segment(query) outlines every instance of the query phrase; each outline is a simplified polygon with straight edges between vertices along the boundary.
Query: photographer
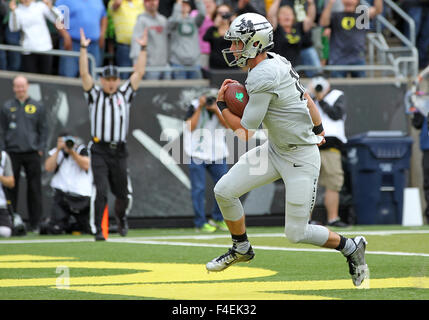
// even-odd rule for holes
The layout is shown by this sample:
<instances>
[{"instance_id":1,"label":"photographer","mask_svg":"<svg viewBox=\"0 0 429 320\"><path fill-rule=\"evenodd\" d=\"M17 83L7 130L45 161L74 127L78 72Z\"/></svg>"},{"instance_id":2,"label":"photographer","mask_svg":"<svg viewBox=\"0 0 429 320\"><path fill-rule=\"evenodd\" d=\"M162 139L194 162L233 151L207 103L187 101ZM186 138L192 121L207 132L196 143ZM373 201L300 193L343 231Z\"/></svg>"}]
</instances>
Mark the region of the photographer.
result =
<instances>
[{"instance_id":1,"label":"photographer","mask_svg":"<svg viewBox=\"0 0 429 320\"><path fill-rule=\"evenodd\" d=\"M330 84L324 77L316 77L311 80L309 88L309 92L317 106L320 113L325 131L325 135L326 143L319 147L321 159L321 166L319 180L319 184L325 187L325 195L324 202L327 212L328 225L338 227L346 227L347 225L339 219L339 192L341 191L344 181L344 173L342 167L341 155L344 145L347 141L344 127L346 115L345 100L344 93L336 89L331 89Z\"/></svg>"},{"instance_id":2,"label":"photographer","mask_svg":"<svg viewBox=\"0 0 429 320\"><path fill-rule=\"evenodd\" d=\"M55 172L50 184L54 191L54 197L51 215L48 221L41 226L40 234L53 234L70 233L72 227L75 227L74 231L80 231L86 233L91 233L89 225L89 217L90 199L92 191L92 173L90 169L90 159L85 144L77 144L78 138L62 132L57 139L57 147L51 150L48 157L45 162L45 169L49 172ZM70 220L74 218L76 221L76 225L72 226Z\"/></svg>"},{"instance_id":3,"label":"photographer","mask_svg":"<svg viewBox=\"0 0 429 320\"><path fill-rule=\"evenodd\" d=\"M4 188L12 188L15 186L15 182L13 173L11 160L9 156L5 151L1 151L0 154L0 237L10 237L12 234L13 225L12 221L11 216L8 209L6 192L5 192Z\"/></svg>"},{"instance_id":4,"label":"photographer","mask_svg":"<svg viewBox=\"0 0 429 320\"><path fill-rule=\"evenodd\" d=\"M205 207L206 169L215 183L228 171L228 167L226 163L226 158L229 154L225 140L225 132L226 124L216 104L216 95L217 89L212 91L193 101L186 116L186 128L184 132L184 148L185 152L191 159L189 166L191 185L191 195L195 216L194 221L197 231L208 232L214 232L218 228L224 231L228 230L215 200L212 213L212 219L207 223L205 215Z\"/></svg>"}]
</instances>

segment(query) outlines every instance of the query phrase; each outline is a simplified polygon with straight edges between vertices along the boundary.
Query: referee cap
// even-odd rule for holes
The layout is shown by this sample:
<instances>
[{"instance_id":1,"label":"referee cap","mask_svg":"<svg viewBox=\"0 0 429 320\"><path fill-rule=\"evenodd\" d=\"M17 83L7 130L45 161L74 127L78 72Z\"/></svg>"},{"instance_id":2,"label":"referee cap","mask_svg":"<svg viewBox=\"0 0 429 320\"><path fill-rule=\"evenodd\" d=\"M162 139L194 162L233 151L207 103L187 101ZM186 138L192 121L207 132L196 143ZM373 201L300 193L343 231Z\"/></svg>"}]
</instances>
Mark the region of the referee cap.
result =
<instances>
[{"instance_id":1,"label":"referee cap","mask_svg":"<svg viewBox=\"0 0 429 320\"><path fill-rule=\"evenodd\" d=\"M119 71L117 67L112 65L108 65L103 68L102 75L100 75L104 78L119 78Z\"/></svg>"}]
</instances>

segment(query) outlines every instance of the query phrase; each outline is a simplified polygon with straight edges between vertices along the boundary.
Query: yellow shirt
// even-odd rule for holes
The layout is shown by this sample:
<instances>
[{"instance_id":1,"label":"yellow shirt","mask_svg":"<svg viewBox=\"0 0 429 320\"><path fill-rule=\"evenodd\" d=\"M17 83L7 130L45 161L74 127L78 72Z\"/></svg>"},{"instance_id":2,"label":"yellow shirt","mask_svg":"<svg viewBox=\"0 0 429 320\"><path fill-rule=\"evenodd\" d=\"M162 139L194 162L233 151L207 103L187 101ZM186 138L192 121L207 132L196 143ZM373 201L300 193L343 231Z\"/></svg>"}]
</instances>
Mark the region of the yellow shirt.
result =
<instances>
[{"instance_id":1,"label":"yellow shirt","mask_svg":"<svg viewBox=\"0 0 429 320\"><path fill-rule=\"evenodd\" d=\"M141 0L123 0L119 8L115 11L112 9L114 0L110 0L108 7L113 20L113 23L115 28L116 42L123 44L130 45L131 43L133 31L138 15L144 12L143 1Z\"/></svg>"}]
</instances>

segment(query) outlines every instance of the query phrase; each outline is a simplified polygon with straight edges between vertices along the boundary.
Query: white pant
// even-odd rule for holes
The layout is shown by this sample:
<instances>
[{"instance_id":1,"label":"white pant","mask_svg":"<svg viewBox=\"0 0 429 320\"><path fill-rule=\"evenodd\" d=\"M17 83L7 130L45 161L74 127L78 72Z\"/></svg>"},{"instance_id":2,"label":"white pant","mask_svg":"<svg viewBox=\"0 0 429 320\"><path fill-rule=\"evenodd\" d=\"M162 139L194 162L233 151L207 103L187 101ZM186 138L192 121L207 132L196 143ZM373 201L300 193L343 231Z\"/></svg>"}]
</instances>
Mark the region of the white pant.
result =
<instances>
[{"instance_id":1,"label":"white pant","mask_svg":"<svg viewBox=\"0 0 429 320\"><path fill-rule=\"evenodd\" d=\"M307 224L315 203L318 179L320 168L320 154L316 145L294 147L283 154L279 154L270 147L268 141L266 143L247 152L239 160L218 182L214 188L215 196L225 220L236 221L243 216L244 210L239 197L251 190L282 178L285 184L286 193L285 214L285 232L288 239L292 242L300 242L313 244L321 246L328 240L329 230L325 227Z\"/></svg>"}]
</instances>

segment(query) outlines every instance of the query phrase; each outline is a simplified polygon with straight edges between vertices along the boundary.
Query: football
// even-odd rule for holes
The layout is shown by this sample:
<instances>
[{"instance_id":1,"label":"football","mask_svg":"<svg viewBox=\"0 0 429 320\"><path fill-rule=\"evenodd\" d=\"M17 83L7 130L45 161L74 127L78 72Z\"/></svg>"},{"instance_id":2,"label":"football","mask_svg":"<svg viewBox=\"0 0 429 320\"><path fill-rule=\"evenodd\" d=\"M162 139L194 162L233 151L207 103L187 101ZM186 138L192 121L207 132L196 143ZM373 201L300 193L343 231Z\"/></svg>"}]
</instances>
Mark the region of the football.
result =
<instances>
[{"instance_id":1,"label":"football","mask_svg":"<svg viewBox=\"0 0 429 320\"><path fill-rule=\"evenodd\" d=\"M231 112L237 116L242 117L245 108L248 102L249 98L247 91L244 85L240 83L229 83L225 91L224 98L226 104Z\"/></svg>"}]
</instances>

